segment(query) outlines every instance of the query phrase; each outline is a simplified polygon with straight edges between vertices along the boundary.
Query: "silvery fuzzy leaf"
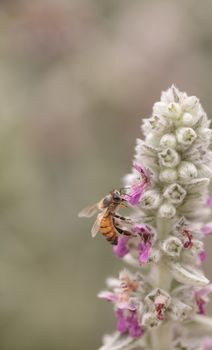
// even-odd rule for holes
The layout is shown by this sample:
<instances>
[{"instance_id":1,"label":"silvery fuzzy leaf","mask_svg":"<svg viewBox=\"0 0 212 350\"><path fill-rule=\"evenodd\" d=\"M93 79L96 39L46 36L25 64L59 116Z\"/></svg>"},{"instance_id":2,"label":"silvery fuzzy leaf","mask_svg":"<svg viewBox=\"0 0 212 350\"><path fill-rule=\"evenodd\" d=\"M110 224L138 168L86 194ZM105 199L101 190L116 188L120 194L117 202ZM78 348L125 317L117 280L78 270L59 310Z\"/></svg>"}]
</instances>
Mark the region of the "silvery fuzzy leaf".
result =
<instances>
[{"instance_id":1,"label":"silvery fuzzy leaf","mask_svg":"<svg viewBox=\"0 0 212 350\"><path fill-rule=\"evenodd\" d=\"M172 300L168 310L173 320L174 320L184 321L190 317L192 311L192 307L182 302L176 298L172 298Z\"/></svg>"},{"instance_id":2,"label":"silvery fuzzy leaf","mask_svg":"<svg viewBox=\"0 0 212 350\"><path fill-rule=\"evenodd\" d=\"M186 285L201 286L206 286L209 282L209 280L203 275L201 271L189 265L184 265L184 266L179 263L173 262L170 261L168 264L172 273L174 277L178 282L188 284Z\"/></svg>"},{"instance_id":3,"label":"silvery fuzzy leaf","mask_svg":"<svg viewBox=\"0 0 212 350\"><path fill-rule=\"evenodd\" d=\"M186 326L188 332L194 333L198 332L199 333L212 334L212 318L204 315L194 315L192 318L191 322L189 322Z\"/></svg>"},{"instance_id":4,"label":"silvery fuzzy leaf","mask_svg":"<svg viewBox=\"0 0 212 350\"><path fill-rule=\"evenodd\" d=\"M138 154L141 155L155 158L157 156L158 150L157 148L151 146L146 144L143 140L139 139L136 140L136 145L135 149Z\"/></svg>"},{"instance_id":5,"label":"silvery fuzzy leaf","mask_svg":"<svg viewBox=\"0 0 212 350\"><path fill-rule=\"evenodd\" d=\"M212 178L212 168L205 164L201 164L198 168L198 174L200 177L207 178Z\"/></svg>"},{"instance_id":6,"label":"silvery fuzzy leaf","mask_svg":"<svg viewBox=\"0 0 212 350\"><path fill-rule=\"evenodd\" d=\"M198 178L200 179L195 179L191 180L189 184L186 185L187 192L188 190L189 192L190 193L198 193L200 192L201 194L201 191L206 189L208 187L209 183L209 179L207 178Z\"/></svg>"},{"instance_id":7,"label":"silvery fuzzy leaf","mask_svg":"<svg viewBox=\"0 0 212 350\"><path fill-rule=\"evenodd\" d=\"M188 214L185 213L190 220L200 220L204 221L208 219L209 215L210 215L209 212L208 208L202 208L202 206L199 210L197 207L197 210L190 211ZM199 234L198 237L201 238L202 238L202 235Z\"/></svg>"},{"instance_id":8,"label":"silvery fuzzy leaf","mask_svg":"<svg viewBox=\"0 0 212 350\"><path fill-rule=\"evenodd\" d=\"M198 136L202 142L209 143L212 141L212 130L208 128L204 127L202 127L196 130L196 131L198 134Z\"/></svg>"},{"instance_id":9,"label":"silvery fuzzy leaf","mask_svg":"<svg viewBox=\"0 0 212 350\"><path fill-rule=\"evenodd\" d=\"M125 335L121 335L120 333L115 333L114 335L110 336L105 336L103 340L104 344L99 350L132 350L139 346L144 346L145 344L143 340L144 339L134 339L130 337Z\"/></svg>"},{"instance_id":10,"label":"silvery fuzzy leaf","mask_svg":"<svg viewBox=\"0 0 212 350\"><path fill-rule=\"evenodd\" d=\"M197 339L182 339L182 336L175 341L173 346L173 350L204 350L197 345L200 343L195 340Z\"/></svg>"},{"instance_id":11,"label":"silvery fuzzy leaf","mask_svg":"<svg viewBox=\"0 0 212 350\"><path fill-rule=\"evenodd\" d=\"M208 208L204 207L205 203L205 198L201 197L200 198L200 193L197 197L197 194L191 194L187 196L185 203L178 208L178 213L179 215L182 214L186 216L189 220L196 219L196 220L199 219L203 220L203 219L208 217Z\"/></svg>"},{"instance_id":12,"label":"silvery fuzzy leaf","mask_svg":"<svg viewBox=\"0 0 212 350\"><path fill-rule=\"evenodd\" d=\"M207 116L203 110L202 113L202 114L195 125L194 128L197 129L201 127L207 127L205 128L209 127L210 123L210 122L207 117Z\"/></svg>"},{"instance_id":13,"label":"silvery fuzzy leaf","mask_svg":"<svg viewBox=\"0 0 212 350\"><path fill-rule=\"evenodd\" d=\"M172 296L175 297L176 297L187 302L187 299L190 299L190 297L193 292L195 288L195 287L188 285L181 285L177 287L172 291Z\"/></svg>"},{"instance_id":14,"label":"silvery fuzzy leaf","mask_svg":"<svg viewBox=\"0 0 212 350\"><path fill-rule=\"evenodd\" d=\"M178 103L180 102L180 98L182 94L173 84L167 91L162 91L161 97L161 101L170 104L168 103L174 102Z\"/></svg>"},{"instance_id":15,"label":"silvery fuzzy leaf","mask_svg":"<svg viewBox=\"0 0 212 350\"><path fill-rule=\"evenodd\" d=\"M202 143L199 143L195 142L195 144L189 150L184 153L183 158L185 160L191 161L192 162L196 165L201 165L204 161L204 163L207 162L209 152L208 150L208 146Z\"/></svg>"},{"instance_id":16,"label":"silvery fuzzy leaf","mask_svg":"<svg viewBox=\"0 0 212 350\"><path fill-rule=\"evenodd\" d=\"M158 150L155 148L146 144L145 142L140 139L138 139L136 140L136 144L135 151L136 151L135 155L135 159L138 163L145 164L145 167L149 168L150 170L153 174L153 180L155 176L155 175L159 170L159 166L157 160L157 158Z\"/></svg>"}]
</instances>

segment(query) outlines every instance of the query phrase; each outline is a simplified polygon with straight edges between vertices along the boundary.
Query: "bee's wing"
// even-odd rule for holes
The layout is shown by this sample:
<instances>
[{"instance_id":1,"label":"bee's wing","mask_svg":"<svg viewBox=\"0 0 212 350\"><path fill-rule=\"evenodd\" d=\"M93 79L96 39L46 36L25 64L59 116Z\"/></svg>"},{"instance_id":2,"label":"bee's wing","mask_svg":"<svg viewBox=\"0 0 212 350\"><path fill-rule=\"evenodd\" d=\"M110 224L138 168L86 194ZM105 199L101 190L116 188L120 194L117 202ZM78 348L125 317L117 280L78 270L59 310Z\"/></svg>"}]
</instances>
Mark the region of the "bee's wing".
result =
<instances>
[{"instance_id":1,"label":"bee's wing","mask_svg":"<svg viewBox=\"0 0 212 350\"><path fill-rule=\"evenodd\" d=\"M91 217L97 212L98 208L98 203L97 203L93 205L85 208L81 211L80 212L78 215L80 217L89 217L87 218Z\"/></svg>"},{"instance_id":2,"label":"bee's wing","mask_svg":"<svg viewBox=\"0 0 212 350\"><path fill-rule=\"evenodd\" d=\"M101 220L103 216L103 213L99 213L95 222L91 230L91 236L94 237L96 236L99 231Z\"/></svg>"}]
</instances>

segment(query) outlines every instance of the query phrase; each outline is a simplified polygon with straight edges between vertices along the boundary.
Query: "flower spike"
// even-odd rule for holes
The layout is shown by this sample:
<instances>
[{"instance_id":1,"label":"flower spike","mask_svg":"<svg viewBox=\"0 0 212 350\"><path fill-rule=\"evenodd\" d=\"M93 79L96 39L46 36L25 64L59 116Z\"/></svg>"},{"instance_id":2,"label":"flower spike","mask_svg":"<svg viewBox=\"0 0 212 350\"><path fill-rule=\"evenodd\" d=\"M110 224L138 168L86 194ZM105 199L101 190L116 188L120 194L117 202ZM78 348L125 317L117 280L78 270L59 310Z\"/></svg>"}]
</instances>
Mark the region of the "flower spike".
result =
<instances>
[{"instance_id":1,"label":"flower spike","mask_svg":"<svg viewBox=\"0 0 212 350\"><path fill-rule=\"evenodd\" d=\"M134 273L124 269L117 278L108 278L108 290L101 292L99 297L113 304L116 320L116 334L106 338L101 350L134 350L138 349L159 350L212 350L212 340L209 336L212 332L212 320L207 315L207 305L212 286L202 271L202 265L207 255L204 245L204 238L212 233L212 221L207 221L212 205L212 198L207 193L212 174L212 153L209 148L212 138L212 131L209 127L209 121L198 99L194 96L188 96L185 92L181 92L173 85L166 91L162 92L161 99L154 104L151 116L143 121L142 129L145 140L137 139L132 173L124 177L124 186L119 193L115 192L110 205L111 222L107 218L107 211L101 224L101 229L109 240L114 236L113 253L120 259L134 267ZM132 213L128 219L116 214L122 202L130 204ZM198 339L196 335L195 324L198 328ZM114 232L109 229L112 221ZM106 196L103 205L109 200Z\"/></svg>"}]
</instances>

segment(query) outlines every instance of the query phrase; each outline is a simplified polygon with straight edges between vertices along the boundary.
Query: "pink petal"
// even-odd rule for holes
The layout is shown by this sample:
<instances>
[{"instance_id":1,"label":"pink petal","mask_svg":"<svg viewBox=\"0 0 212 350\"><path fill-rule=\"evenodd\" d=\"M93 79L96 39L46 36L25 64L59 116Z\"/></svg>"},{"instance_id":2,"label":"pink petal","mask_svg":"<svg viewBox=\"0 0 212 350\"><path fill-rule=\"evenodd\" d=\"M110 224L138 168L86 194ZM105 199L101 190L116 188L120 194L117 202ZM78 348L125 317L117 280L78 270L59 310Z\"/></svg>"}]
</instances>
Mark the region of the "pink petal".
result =
<instances>
[{"instance_id":1,"label":"pink petal","mask_svg":"<svg viewBox=\"0 0 212 350\"><path fill-rule=\"evenodd\" d=\"M142 197L147 187L150 183L150 172L141 165L137 163L134 163L133 166L134 169L136 169L140 176L140 179L131 185L130 193L125 195L124 198L128 203L132 205L136 205L139 204Z\"/></svg>"},{"instance_id":2,"label":"pink petal","mask_svg":"<svg viewBox=\"0 0 212 350\"><path fill-rule=\"evenodd\" d=\"M145 185L139 179L139 182L132 185L131 188L130 193L124 196L124 198L128 203L132 205L138 205L145 191Z\"/></svg>"},{"instance_id":3,"label":"pink petal","mask_svg":"<svg viewBox=\"0 0 212 350\"><path fill-rule=\"evenodd\" d=\"M143 233L149 233L150 235L150 231L147 229L146 225L142 224L135 224L133 227L133 232L142 234Z\"/></svg>"},{"instance_id":4,"label":"pink petal","mask_svg":"<svg viewBox=\"0 0 212 350\"><path fill-rule=\"evenodd\" d=\"M140 164L139 164L135 162L134 164L133 162L133 168L138 171L140 175L145 177L147 181L150 181L150 177L151 175L150 171Z\"/></svg>"},{"instance_id":5,"label":"pink petal","mask_svg":"<svg viewBox=\"0 0 212 350\"><path fill-rule=\"evenodd\" d=\"M210 292L212 292L212 284L209 285L200 289L195 292L195 296L196 302L198 309L197 313L203 315L205 314L205 306L207 302L207 297Z\"/></svg>"},{"instance_id":6,"label":"pink petal","mask_svg":"<svg viewBox=\"0 0 212 350\"><path fill-rule=\"evenodd\" d=\"M205 251L206 250L202 250L198 255L200 263L202 263L207 259L207 255Z\"/></svg>"},{"instance_id":7,"label":"pink petal","mask_svg":"<svg viewBox=\"0 0 212 350\"><path fill-rule=\"evenodd\" d=\"M140 325L139 324L138 318L136 312L131 312L127 319L128 325L128 331L130 336L134 338L136 338L140 337L143 333L143 331Z\"/></svg>"},{"instance_id":8,"label":"pink petal","mask_svg":"<svg viewBox=\"0 0 212 350\"><path fill-rule=\"evenodd\" d=\"M118 237L118 241L117 245L113 247L113 251L118 258L122 258L127 254L129 253L129 249L127 245L129 238L130 237L123 236L120 236Z\"/></svg>"},{"instance_id":9,"label":"pink petal","mask_svg":"<svg viewBox=\"0 0 212 350\"><path fill-rule=\"evenodd\" d=\"M212 197L208 197L207 202L207 206L212 207Z\"/></svg>"},{"instance_id":10,"label":"pink petal","mask_svg":"<svg viewBox=\"0 0 212 350\"><path fill-rule=\"evenodd\" d=\"M196 291L195 295L198 295L200 297L204 297L208 295L208 294L212 292L212 284L209 284L208 286L201 288Z\"/></svg>"},{"instance_id":11,"label":"pink petal","mask_svg":"<svg viewBox=\"0 0 212 350\"><path fill-rule=\"evenodd\" d=\"M138 247L139 251L139 262L142 264L146 264L149 260L149 259L151 252L151 245L147 242L146 244L142 243L140 243Z\"/></svg>"},{"instance_id":12,"label":"pink petal","mask_svg":"<svg viewBox=\"0 0 212 350\"><path fill-rule=\"evenodd\" d=\"M212 234L212 224L208 224L204 225L201 229L202 233L206 235Z\"/></svg>"},{"instance_id":13,"label":"pink petal","mask_svg":"<svg viewBox=\"0 0 212 350\"><path fill-rule=\"evenodd\" d=\"M206 337L202 340L202 350L208 350L212 349L212 338Z\"/></svg>"},{"instance_id":14,"label":"pink petal","mask_svg":"<svg viewBox=\"0 0 212 350\"><path fill-rule=\"evenodd\" d=\"M127 322L125 318L124 311L120 309L118 309L116 310L117 326L116 325L117 329L120 333L125 333L127 330Z\"/></svg>"},{"instance_id":15,"label":"pink petal","mask_svg":"<svg viewBox=\"0 0 212 350\"><path fill-rule=\"evenodd\" d=\"M118 296L111 292L107 291L103 291L99 293L98 296L99 298L104 299L108 301L116 302L118 300Z\"/></svg>"}]
</instances>

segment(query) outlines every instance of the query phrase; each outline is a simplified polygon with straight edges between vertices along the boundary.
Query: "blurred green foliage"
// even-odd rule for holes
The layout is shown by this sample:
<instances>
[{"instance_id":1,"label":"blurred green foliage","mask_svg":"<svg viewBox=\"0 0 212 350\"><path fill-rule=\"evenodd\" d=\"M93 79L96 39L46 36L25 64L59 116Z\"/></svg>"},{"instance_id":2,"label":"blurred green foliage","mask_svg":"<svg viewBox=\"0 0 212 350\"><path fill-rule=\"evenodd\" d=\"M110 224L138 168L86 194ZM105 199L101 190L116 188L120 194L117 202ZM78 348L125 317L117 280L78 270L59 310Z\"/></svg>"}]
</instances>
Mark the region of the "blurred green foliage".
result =
<instances>
[{"instance_id":1,"label":"blurred green foliage","mask_svg":"<svg viewBox=\"0 0 212 350\"><path fill-rule=\"evenodd\" d=\"M130 170L135 138L140 136L139 126L142 118L149 115L154 101L159 98L160 91L173 83L190 94L196 94L210 115L212 111L211 93L212 43L212 29L211 25L212 5L209 0L202 2L190 0L183 1L75 0L33 0L0 1L0 110L0 322L0 349L5 350L73 350L96 349L101 342L101 337L104 332L113 330L115 324L111 306L96 299L97 292L104 287L105 277L110 274L116 274L121 265L114 257L109 246L100 238L92 241L89 233L92 221L79 220L77 214L82 207L97 201L113 188L121 185L121 177ZM209 258L205 268L212 279L210 270L212 242L208 239L207 248Z\"/></svg>"}]
</instances>

